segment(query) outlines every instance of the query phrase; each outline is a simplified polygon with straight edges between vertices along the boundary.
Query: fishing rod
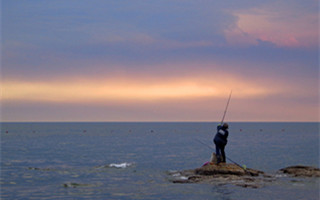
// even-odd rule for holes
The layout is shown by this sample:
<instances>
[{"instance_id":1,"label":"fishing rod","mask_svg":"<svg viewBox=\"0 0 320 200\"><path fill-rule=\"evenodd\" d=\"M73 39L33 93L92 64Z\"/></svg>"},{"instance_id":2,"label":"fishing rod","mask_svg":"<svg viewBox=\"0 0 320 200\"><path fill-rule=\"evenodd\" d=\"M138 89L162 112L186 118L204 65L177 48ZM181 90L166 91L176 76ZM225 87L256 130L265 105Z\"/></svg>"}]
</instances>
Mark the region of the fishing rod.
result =
<instances>
[{"instance_id":1,"label":"fishing rod","mask_svg":"<svg viewBox=\"0 0 320 200\"><path fill-rule=\"evenodd\" d=\"M221 126L223 123L224 119L226 115L227 110L229 105L232 93L232 89L230 92L230 93L227 103L224 113L223 117L221 121ZM246 169L245 165L243 166L242 166L228 157L226 156L227 159L242 169L246 171ZM214 149L210 146L203 142L195 138L195 140L206 146L211 150L215 151L215 149Z\"/></svg>"},{"instance_id":2,"label":"fishing rod","mask_svg":"<svg viewBox=\"0 0 320 200\"><path fill-rule=\"evenodd\" d=\"M229 105L232 93L232 89L230 92L230 93L227 103L224 113L223 117L221 121L221 126L223 123L224 119L226 115L227 110Z\"/></svg>"},{"instance_id":3,"label":"fishing rod","mask_svg":"<svg viewBox=\"0 0 320 200\"><path fill-rule=\"evenodd\" d=\"M244 167L234 161L226 156L227 159L239 167L246 171L246 167ZM212 147L205 143L195 138L195 140L206 146L211 150L215 151Z\"/></svg>"}]
</instances>

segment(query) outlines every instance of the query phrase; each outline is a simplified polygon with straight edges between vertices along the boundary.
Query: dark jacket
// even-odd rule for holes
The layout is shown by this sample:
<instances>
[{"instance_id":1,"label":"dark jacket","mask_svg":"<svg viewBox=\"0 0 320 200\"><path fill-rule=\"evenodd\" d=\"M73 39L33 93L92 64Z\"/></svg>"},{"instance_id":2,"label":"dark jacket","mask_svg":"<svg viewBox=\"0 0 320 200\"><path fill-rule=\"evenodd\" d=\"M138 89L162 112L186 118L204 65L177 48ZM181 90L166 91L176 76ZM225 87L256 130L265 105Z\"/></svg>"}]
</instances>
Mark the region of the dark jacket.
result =
<instances>
[{"instance_id":1,"label":"dark jacket","mask_svg":"<svg viewBox=\"0 0 320 200\"><path fill-rule=\"evenodd\" d=\"M224 128L220 125L217 128L217 132L214 138L214 143L217 145L225 146L227 143L227 139L229 134L228 130Z\"/></svg>"}]
</instances>

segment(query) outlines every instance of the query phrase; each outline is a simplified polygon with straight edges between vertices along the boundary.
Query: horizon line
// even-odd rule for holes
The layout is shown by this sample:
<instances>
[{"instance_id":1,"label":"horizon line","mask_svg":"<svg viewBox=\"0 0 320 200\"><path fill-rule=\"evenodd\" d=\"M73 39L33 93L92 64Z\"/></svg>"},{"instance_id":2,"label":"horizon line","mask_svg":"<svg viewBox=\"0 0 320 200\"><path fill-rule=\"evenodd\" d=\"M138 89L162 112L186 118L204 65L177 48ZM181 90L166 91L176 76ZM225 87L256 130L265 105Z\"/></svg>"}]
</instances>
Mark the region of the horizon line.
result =
<instances>
[{"instance_id":1,"label":"horizon line","mask_svg":"<svg viewBox=\"0 0 320 200\"><path fill-rule=\"evenodd\" d=\"M220 123L220 121L209 121L203 120L205 121L193 121L189 120L181 121L183 120L171 121L163 121L159 120L151 121L105 121L89 121L91 120L85 121L80 121L82 120L76 121L60 121L51 120L47 121L0 121L0 123ZM229 121L225 121L225 122L232 123L320 123L320 119L319 121L274 121L264 120L266 121L260 120L251 120L253 121L247 120L242 121L238 120L233 120Z\"/></svg>"}]
</instances>

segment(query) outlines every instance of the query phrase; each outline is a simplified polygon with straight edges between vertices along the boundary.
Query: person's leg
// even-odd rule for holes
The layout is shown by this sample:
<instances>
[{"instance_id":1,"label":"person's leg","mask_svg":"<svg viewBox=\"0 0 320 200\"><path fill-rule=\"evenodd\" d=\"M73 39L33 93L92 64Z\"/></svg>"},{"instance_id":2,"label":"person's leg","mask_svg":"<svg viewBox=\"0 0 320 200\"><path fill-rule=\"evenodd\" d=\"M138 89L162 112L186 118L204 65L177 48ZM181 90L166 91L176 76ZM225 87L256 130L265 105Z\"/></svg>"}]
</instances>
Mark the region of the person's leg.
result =
<instances>
[{"instance_id":1,"label":"person's leg","mask_svg":"<svg viewBox=\"0 0 320 200\"><path fill-rule=\"evenodd\" d=\"M219 145L216 144L216 152L217 160L217 164L221 162L221 150L219 146Z\"/></svg>"},{"instance_id":2,"label":"person's leg","mask_svg":"<svg viewBox=\"0 0 320 200\"><path fill-rule=\"evenodd\" d=\"M226 163L226 157L225 152L224 148L225 150L225 146L221 146L220 151L221 149L222 161L222 162Z\"/></svg>"}]
</instances>

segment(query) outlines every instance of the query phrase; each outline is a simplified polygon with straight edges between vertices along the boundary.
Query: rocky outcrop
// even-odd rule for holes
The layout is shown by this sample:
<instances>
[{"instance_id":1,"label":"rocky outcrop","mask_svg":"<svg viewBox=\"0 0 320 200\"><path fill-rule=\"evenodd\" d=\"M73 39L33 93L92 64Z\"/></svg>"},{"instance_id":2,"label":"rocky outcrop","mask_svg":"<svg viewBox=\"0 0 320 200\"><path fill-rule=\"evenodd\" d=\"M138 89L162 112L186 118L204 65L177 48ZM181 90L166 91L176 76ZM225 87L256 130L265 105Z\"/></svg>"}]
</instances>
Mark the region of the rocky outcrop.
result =
<instances>
[{"instance_id":1,"label":"rocky outcrop","mask_svg":"<svg viewBox=\"0 0 320 200\"><path fill-rule=\"evenodd\" d=\"M242 167L238 165L229 163L225 163L215 164L211 162L201 167L192 170L174 171L169 171L168 173L170 176L170 181L174 183L206 183L219 185L232 184L237 186L253 188L258 188L262 187L267 184L275 181L282 177L277 174L266 174L265 172L253 169ZM320 177L320 169L312 167L306 166L292 166L280 170L280 173L289 174L294 177Z\"/></svg>"},{"instance_id":2,"label":"rocky outcrop","mask_svg":"<svg viewBox=\"0 0 320 200\"><path fill-rule=\"evenodd\" d=\"M304 166L299 165L295 166L292 166L281 169L279 170L282 172L286 174L288 174L295 177L320 177L320 169L318 168L313 167L309 166Z\"/></svg>"},{"instance_id":3,"label":"rocky outcrop","mask_svg":"<svg viewBox=\"0 0 320 200\"><path fill-rule=\"evenodd\" d=\"M238 186L254 188L259 188L263 186L266 182L270 182L274 179L272 176L268 175L261 171L252 169L246 169L234 164L228 163L224 163L216 164L210 163L194 170L174 171L168 172L172 177L171 181L174 183L209 183L222 185L225 184L233 184Z\"/></svg>"},{"instance_id":4,"label":"rocky outcrop","mask_svg":"<svg viewBox=\"0 0 320 200\"><path fill-rule=\"evenodd\" d=\"M251 176L259 176L260 174L264 174L264 172L252 169L248 169L235 164L226 163L222 163L218 164L209 163L209 164L203 166L203 167L195 169L195 173L201 175L215 175L220 174L235 175L242 176L246 175Z\"/></svg>"}]
</instances>

